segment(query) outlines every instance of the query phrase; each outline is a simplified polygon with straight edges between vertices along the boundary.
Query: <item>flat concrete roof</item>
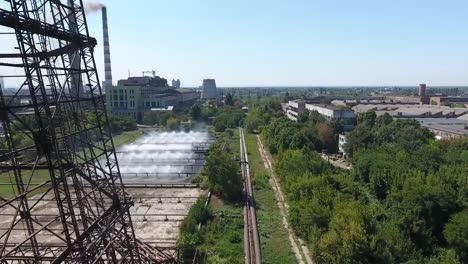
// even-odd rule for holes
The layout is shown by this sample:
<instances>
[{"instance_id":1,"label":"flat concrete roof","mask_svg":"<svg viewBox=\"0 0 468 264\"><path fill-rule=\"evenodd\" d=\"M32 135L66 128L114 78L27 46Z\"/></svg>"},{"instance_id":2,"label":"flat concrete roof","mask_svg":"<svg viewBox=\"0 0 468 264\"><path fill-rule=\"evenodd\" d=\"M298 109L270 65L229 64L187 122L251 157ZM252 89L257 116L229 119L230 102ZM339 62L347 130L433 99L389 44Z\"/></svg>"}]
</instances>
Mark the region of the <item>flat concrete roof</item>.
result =
<instances>
[{"instance_id":1,"label":"flat concrete roof","mask_svg":"<svg viewBox=\"0 0 468 264\"><path fill-rule=\"evenodd\" d=\"M464 135L468 135L468 129L465 129L465 126L468 126L468 120L459 119L455 118L415 118L422 126L431 129L443 131L455 134Z\"/></svg>"}]
</instances>

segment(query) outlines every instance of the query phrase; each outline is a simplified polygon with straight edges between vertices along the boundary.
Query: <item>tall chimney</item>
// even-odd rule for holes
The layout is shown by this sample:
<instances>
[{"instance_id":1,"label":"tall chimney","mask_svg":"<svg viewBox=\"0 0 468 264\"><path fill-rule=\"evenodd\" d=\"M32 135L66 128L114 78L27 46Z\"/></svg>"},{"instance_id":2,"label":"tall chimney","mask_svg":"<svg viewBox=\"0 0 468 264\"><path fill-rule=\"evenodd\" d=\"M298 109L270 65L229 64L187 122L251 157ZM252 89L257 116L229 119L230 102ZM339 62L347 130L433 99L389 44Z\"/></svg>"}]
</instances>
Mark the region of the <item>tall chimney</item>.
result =
<instances>
[{"instance_id":1,"label":"tall chimney","mask_svg":"<svg viewBox=\"0 0 468 264\"><path fill-rule=\"evenodd\" d=\"M79 97L84 95L84 89L80 72L81 72L81 59L80 55L78 51L75 51L68 54L71 66L74 71L71 75L71 89L70 94L74 97ZM78 33L78 28L76 16L75 17L74 3L72 0L68 0L68 6L70 7L69 20L70 30L75 33Z\"/></svg>"},{"instance_id":2,"label":"tall chimney","mask_svg":"<svg viewBox=\"0 0 468 264\"><path fill-rule=\"evenodd\" d=\"M104 87L105 88L109 86L112 86L112 78L111 59L110 54L109 35L108 30L107 13L107 9L104 5L102 8L102 15L103 31L104 53L105 76Z\"/></svg>"}]
</instances>

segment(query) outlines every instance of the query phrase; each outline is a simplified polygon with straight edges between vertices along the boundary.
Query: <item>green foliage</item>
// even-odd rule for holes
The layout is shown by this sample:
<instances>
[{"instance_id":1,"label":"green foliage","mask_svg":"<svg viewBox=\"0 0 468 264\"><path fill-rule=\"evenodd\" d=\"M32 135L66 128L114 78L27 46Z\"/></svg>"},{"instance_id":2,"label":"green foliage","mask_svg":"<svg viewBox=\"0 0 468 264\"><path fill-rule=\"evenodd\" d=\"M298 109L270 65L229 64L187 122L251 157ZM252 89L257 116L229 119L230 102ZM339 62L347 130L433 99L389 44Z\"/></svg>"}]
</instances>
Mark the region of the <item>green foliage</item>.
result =
<instances>
[{"instance_id":1,"label":"green foliage","mask_svg":"<svg viewBox=\"0 0 468 264\"><path fill-rule=\"evenodd\" d=\"M180 125L180 120L174 117L170 117L167 121L166 127L170 129L171 130L178 130Z\"/></svg>"},{"instance_id":2,"label":"green foliage","mask_svg":"<svg viewBox=\"0 0 468 264\"><path fill-rule=\"evenodd\" d=\"M158 123L159 121L159 113L155 111L148 111L143 114L142 123L144 125L152 126Z\"/></svg>"},{"instance_id":3,"label":"green foliage","mask_svg":"<svg viewBox=\"0 0 468 264\"><path fill-rule=\"evenodd\" d=\"M127 117L112 116L109 119L110 126L113 133L120 133L124 131L129 131L136 130L137 128L135 120L131 118Z\"/></svg>"},{"instance_id":4,"label":"green foliage","mask_svg":"<svg viewBox=\"0 0 468 264\"><path fill-rule=\"evenodd\" d=\"M464 211L453 215L449 222L445 227L444 234L447 241L456 251L463 261L466 262L468 261L468 211Z\"/></svg>"},{"instance_id":5,"label":"green foliage","mask_svg":"<svg viewBox=\"0 0 468 264\"><path fill-rule=\"evenodd\" d=\"M244 122L244 126L250 134L251 132L257 131L261 132L265 126L269 125L271 120L276 117L282 117L282 111L280 103L276 100L272 98L266 97L268 98L262 98L257 101L250 101L248 105L249 105L249 112L247 117Z\"/></svg>"},{"instance_id":6,"label":"green foliage","mask_svg":"<svg viewBox=\"0 0 468 264\"><path fill-rule=\"evenodd\" d=\"M229 106L234 106L235 100L234 101L234 97L231 93L227 93L226 97L225 98L225 104Z\"/></svg>"},{"instance_id":7,"label":"green foliage","mask_svg":"<svg viewBox=\"0 0 468 264\"><path fill-rule=\"evenodd\" d=\"M199 263L215 263L238 264L244 263L243 250L243 241L242 237L243 231L242 206L224 205L217 211L215 211L216 215L201 231L202 235L203 243L198 247L202 256L202 257Z\"/></svg>"},{"instance_id":8,"label":"green foliage","mask_svg":"<svg viewBox=\"0 0 468 264\"><path fill-rule=\"evenodd\" d=\"M195 104L191 107L190 111L190 115L192 119L196 121L200 121L202 116L202 109L200 105L199 104Z\"/></svg>"},{"instance_id":9,"label":"green foliage","mask_svg":"<svg viewBox=\"0 0 468 264\"><path fill-rule=\"evenodd\" d=\"M241 177L239 173L239 165L231 155L225 151L224 151L215 143L210 149L208 158L204 167L204 173L207 176L211 191L224 199L231 201L236 201L240 199L243 186Z\"/></svg>"},{"instance_id":10,"label":"green foliage","mask_svg":"<svg viewBox=\"0 0 468 264\"><path fill-rule=\"evenodd\" d=\"M317 259L320 263L372 263L372 257L369 246L369 238L368 234L371 228L368 210L364 204L354 200L337 200L330 219L328 231L322 234L318 246L319 255Z\"/></svg>"},{"instance_id":11,"label":"green foliage","mask_svg":"<svg viewBox=\"0 0 468 264\"><path fill-rule=\"evenodd\" d=\"M207 107L203 107L201 111L201 120L206 122L209 121L209 118L214 117L216 116L217 112L218 111L216 107L212 106L205 106Z\"/></svg>"},{"instance_id":12,"label":"green foliage","mask_svg":"<svg viewBox=\"0 0 468 264\"><path fill-rule=\"evenodd\" d=\"M309 112L307 111L300 113L299 114L297 118L297 122L300 123L306 123L309 119Z\"/></svg>"},{"instance_id":13,"label":"green foliage","mask_svg":"<svg viewBox=\"0 0 468 264\"><path fill-rule=\"evenodd\" d=\"M234 133L232 129L226 129L225 132L228 138L231 139L232 139L232 138L234 135Z\"/></svg>"},{"instance_id":14,"label":"green foliage","mask_svg":"<svg viewBox=\"0 0 468 264\"><path fill-rule=\"evenodd\" d=\"M411 152L416 150L429 142L429 140L433 138L433 134L426 128L421 127L419 123L413 119L400 119L394 120L387 114L377 118L376 119L375 112L366 112L358 117L358 124L348 136L348 141L345 147L348 153L353 154L359 150L374 146L379 146L385 144L395 144L402 148L402 150Z\"/></svg>"},{"instance_id":15,"label":"green foliage","mask_svg":"<svg viewBox=\"0 0 468 264\"><path fill-rule=\"evenodd\" d=\"M266 138L266 142L271 152L275 154L282 150L290 148L305 149L310 151L314 150L321 151L322 144L317 136L314 128L305 124L300 124L283 117L272 120L274 121L269 125L267 126L263 133L264 137Z\"/></svg>"},{"instance_id":16,"label":"green foliage","mask_svg":"<svg viewBox=\"0 0 468 264\"><path fill-rule=\"evenodd\" d=\"M241 122L245 116L245 114L241 109L233 108L225 108L224 111L217 114L213 122L213 126L214 126L216 132L222 132L227 128L233 128L237 127L241 125Z\"/></svg>"},{"instance_id":17,"label":"green foliage","mask_svg":"<svg viewBox=\"0 0 468 264\"><path fill-rule=\"evenodd\" d=\"M293 229L311 248L317 262L326 263L467 263L468 236L468 138L435 142L433 134L414 120L394 119L388 115L377 116L372 111L359 116L354 130L349 134L347 148L352 154L353 170L349 172L338 172L326 166L315 152L333 145L332 139L339 130L341 124L325 121L313 112L298 123L282 118L274 118L261 130L267 146L275 156L275 168L290 205L289 220Z\"/></svg>"},{"instance_id":18,"label":"green foliage","mask_svg":"<svg viewBox=\"0 0 468 264\"><path fill-rule=\"evenodd\" d=\"M464 262L460 262L460 259L455 251L450 249L442 249L437 252L437 255L434 256L430 258L427 262L429 264L453 264L466 263L466 261Z\"/></svg>"},{"instance_id":19,"label":"green foliage","mask_svg":"<svg viewBox=\"0 0 468 264\"><path fill-rule=\"evenodd\" d=\"M192 259L195 253L196 247L203 242L203 236L198 227L199 224L204 225L208 220L212 218L212 212L205 206L204 197L198 199L194 205L190 209L188 214L183 221L180 228L180 234L177 243L181 257L184 261L184 263L191 262Z\"/></svg>"}]
</instances>

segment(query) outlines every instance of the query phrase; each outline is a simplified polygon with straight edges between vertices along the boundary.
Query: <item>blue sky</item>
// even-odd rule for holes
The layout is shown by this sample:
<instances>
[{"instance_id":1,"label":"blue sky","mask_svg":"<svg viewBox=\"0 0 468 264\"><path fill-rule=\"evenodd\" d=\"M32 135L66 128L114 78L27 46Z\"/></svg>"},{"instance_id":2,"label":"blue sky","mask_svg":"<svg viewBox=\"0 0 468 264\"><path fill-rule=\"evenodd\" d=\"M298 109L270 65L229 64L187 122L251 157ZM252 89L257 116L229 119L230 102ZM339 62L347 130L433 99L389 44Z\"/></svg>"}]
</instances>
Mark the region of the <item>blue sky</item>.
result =
<instances>
[{"instance_id":1,"label":"blue sky","mask_svg":"<svg viewBox=\"0 0 468 264\"><path fill-rule=\"evenodd\" d=\"M106 0L108 11L114 81L127 77L129 69L132 75L141 75L141 71L153 69L167 79L180 78L183 86L199 86L204 78L215 78L219 86L355 85L416 85L422 81L430 85L468 85L468 1L464 0L270 0L140 0L127 1ZM102 30L100 13L87 16L91 32L102 43ZM102 70L102 46L96 48L96 59ZM101 69L100 76L105 77Z\"/></svg>"}]
</instances>

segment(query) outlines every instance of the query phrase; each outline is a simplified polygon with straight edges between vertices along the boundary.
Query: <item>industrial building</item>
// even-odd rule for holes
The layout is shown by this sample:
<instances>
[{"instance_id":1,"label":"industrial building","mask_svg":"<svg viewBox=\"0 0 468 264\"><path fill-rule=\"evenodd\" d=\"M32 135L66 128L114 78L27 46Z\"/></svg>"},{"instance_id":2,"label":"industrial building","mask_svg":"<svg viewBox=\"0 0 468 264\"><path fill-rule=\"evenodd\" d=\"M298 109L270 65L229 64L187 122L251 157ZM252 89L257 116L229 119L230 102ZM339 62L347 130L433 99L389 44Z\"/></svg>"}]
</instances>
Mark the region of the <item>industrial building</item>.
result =
<instances>
[{"instance_id":1,"label":"industrial building","mask_svg":"<svg viewBox=\"0 0 468 264\"><path fill-rule=\"evenodd\" d=\"M362 113L370 111L374 111L378 116L388 114L394 118L413 118L419 122L424 127L426 127L434 133L437 139L448 138L457 138L468 134L468 109L464 108L452 108L444 106L430 105L387 105L383 104L381 105L358 105L352 108L357 113Z\"/></svg>"},{"instance_id":2,"label":"industrial building","mask_svg":"<svg viewBox=\"0 0 468 264\"><path fill-rule=\"evenodd\" d=\"M112 115L132 117L137 120L141 120L145 112L163 109L172 109L175 111L181 111L191 106L198 98L197 93L191 89L176 88L168 85L167 80L158 76L144 76L140 77L132 77L123 80L119 80L117 86L106 86L106 104L108 112Z\"/></svg>"},{"instance_id":3,"label":"industrial building","mask_svg":"<svg viewBox=\"0 0 468 264\"><path fill-rule=\"evenodd\" d=\"M468 96L431 96L430 99L430 103L431 105L446 106L456 103L456 104L465 105L465 107L468 107Z\"/></svg>"},{"instance_id":4,"label":"industrial building","mask_svg":"<svg viewBox=\"0 0 468 264\"><path fill-rule=\"evenodd\" d=\"M203 99L212 100L216 100L218 97L216 83L215 79L204 79L203 81L201 97Z\"/></svg>"},{"instance_id":5,"label":"industrial building","mask_svg":"<svg viewBox=\"0 0 468 264\"><path fill-rule=\"evenodd\" d=\"M292 120L297 121L298 115L301 113L305 112L305 102L302 100L293 100L288 102L286 109L285 107L285 113L288 118Z\"/></svg>"},{"instance_id":6,"label":"industrial building","mask_svg":"<svg viewBox=\"0 0 468 264\"><path fill-rule=\"evenodd\" d=\"M345 147L347 143L347 134L340 134L339 136L338 147L338 151L342 156L343 158L347 158L349 154L346 152L346 148Z\"/></svg>"},{"instance_id":7,"label":"industrial building","mask_svg":"<svg viewBox=\"0 0 468 264\"><path fill-rule=\"evenodd\" d=\"M299 114L307 110L311 112L315 111L328 120L340 120L343 125L343 130L348 131L353 128L355 115L353 110L335 106L334 105L314 104L310 104L302 100L290 100L286 108L285 115L290 119L296 121Z\"/></svg>"},{"instance_id":8,"label":"industrial building","mask_svg":"<svg viewBox=\"0 0 468 264\"><path fill-rule=\"evenodd\" d=\"M362 113L370 111L375 111L377 115L382 115L386 113L393 117L398 118L427 118L431 117L436 118L453 118L468 114L468 108L452 108L444 106L430 105L417 105L395 104L391 105L383 104L376 104L372 105L364 104L359 104L352 108L355 113Z\"/></svg>"},{"instance_id":9,"label":"industrial building","mask_svg":"<svg viewBox=\"0 0 468 264\"><path fill-rule=\"evenodd\" d=\"M436 139L445 139L456 138L468 135L468 119L466 120L463 118L415 118L422 126L427 128L435 134Z\"/></svg>"}]
</instances>

